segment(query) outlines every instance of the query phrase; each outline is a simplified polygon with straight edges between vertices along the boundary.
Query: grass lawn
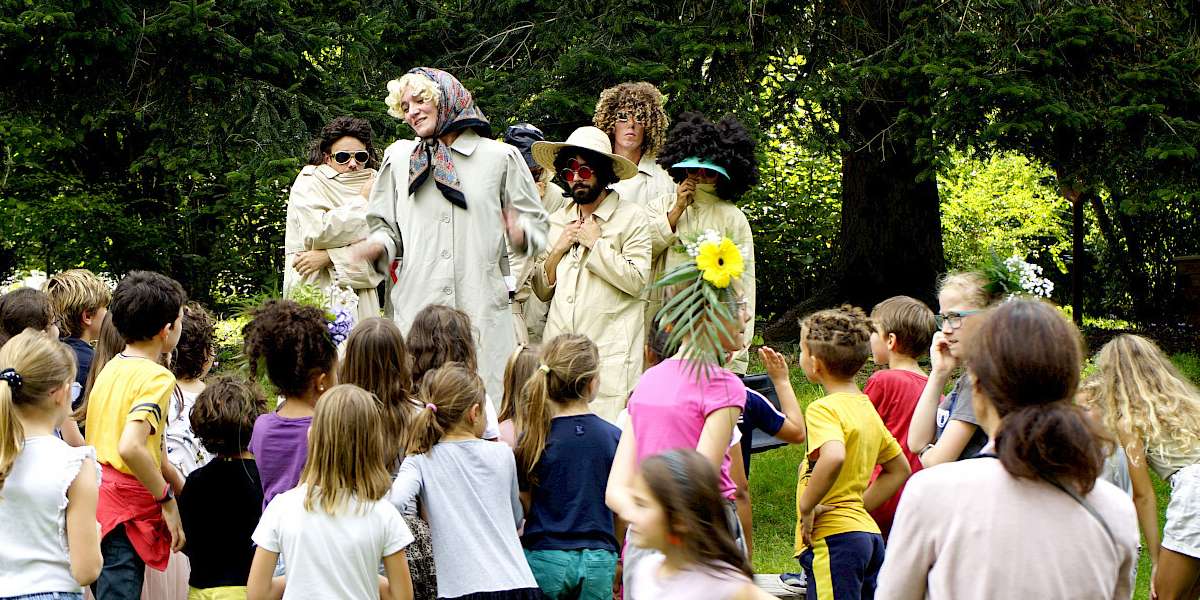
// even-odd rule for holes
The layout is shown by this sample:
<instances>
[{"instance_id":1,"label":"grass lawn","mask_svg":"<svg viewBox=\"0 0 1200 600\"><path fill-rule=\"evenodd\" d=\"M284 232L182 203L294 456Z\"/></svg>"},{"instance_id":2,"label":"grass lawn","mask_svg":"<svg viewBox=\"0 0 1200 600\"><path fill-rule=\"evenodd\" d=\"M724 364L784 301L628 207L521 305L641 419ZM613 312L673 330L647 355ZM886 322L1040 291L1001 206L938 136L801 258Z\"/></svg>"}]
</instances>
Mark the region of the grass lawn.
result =
<instances>
[{"instance_id":1,"label":"grass lawn","mask_svg":"<svg viewBox=\"0 0 1200 600\"><path fill-rule=\"evenodd\" d=\"M755 455L752 460L751 487L754 515L754 570L760 573L798 572L800 568L792 556L796 518L795 511L795 489L797 478L797 469L804 455L804 449L798 445ZM793 385L802 406L821 396L820 388L806 381L798 368L794 368L792 374ZM1172 361L1193 381L1200 382L1200 354L1180 354L1172 357ZM1148 599L1150 565L1148 554L1143 551L1140 558L1137 584L1134 599ZM1169 493L1168 485L1151 473L1158 498L1161 527Z\"/></svg>"}]
</instances>

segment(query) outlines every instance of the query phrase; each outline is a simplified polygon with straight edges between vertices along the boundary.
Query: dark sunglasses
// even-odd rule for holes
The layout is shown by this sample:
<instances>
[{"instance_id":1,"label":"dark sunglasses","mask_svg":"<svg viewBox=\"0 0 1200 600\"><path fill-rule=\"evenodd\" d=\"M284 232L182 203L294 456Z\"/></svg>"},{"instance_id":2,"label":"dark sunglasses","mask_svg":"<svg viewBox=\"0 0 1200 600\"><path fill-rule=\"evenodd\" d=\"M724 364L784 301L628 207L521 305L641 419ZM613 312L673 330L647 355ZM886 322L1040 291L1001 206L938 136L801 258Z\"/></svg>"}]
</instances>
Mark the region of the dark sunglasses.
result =
<instances>
[{"instance_id":1,"label":"dark sunglasses","mask_svg":"<svg viewBox=\"0 0 1200 600\"><path fill-rule=\"evenodd\" d=\"M577 179L584 181L591 179L594 174L594 169L586 165L581 166L577 160L571 160L568 167L561 170L559 174L567 183L572 183Z\"/></svg>"},{"instance_id":2,"label":"dark sunglasses","mask_svg":"<svg viewBox=\"0 0 1200 600\"><path fill-rule=\"evenodd\" d=\"M366 164L370 158L370 154L365 150L352 152L346 151L336 152L332 154L333 160L338 164L343 165L348 163L352 158L359 164Z\"/></svg>"}]
</instances>

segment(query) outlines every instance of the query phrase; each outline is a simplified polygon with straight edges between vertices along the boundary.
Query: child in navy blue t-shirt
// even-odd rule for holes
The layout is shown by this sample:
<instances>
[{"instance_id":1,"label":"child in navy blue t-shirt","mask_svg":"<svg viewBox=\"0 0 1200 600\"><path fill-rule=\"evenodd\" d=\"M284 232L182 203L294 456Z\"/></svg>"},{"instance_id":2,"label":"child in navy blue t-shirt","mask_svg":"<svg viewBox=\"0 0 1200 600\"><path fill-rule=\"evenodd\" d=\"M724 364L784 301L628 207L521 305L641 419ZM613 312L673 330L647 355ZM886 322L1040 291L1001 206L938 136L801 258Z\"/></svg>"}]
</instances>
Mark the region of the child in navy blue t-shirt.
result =
<instances>
[{"instance_id":1,"label":"child in navy blue t-shirt","mask_svg":"<svg viewBox=\"0 0 1200 600\"><path fill-rule=\"evenodd\" d=\"M605 487L620 437L620 430L591 412L587 403L595 397L598 386L599 357L596 345L583 335L563 334L545 344L538 369L526 386L526 414L516 452L523 500L528 507L522 541L528 562L541 590L551 598L610 599L616 570L618 545L615 535L614 516L605 503Z\"/></svg>"}]
</instances>

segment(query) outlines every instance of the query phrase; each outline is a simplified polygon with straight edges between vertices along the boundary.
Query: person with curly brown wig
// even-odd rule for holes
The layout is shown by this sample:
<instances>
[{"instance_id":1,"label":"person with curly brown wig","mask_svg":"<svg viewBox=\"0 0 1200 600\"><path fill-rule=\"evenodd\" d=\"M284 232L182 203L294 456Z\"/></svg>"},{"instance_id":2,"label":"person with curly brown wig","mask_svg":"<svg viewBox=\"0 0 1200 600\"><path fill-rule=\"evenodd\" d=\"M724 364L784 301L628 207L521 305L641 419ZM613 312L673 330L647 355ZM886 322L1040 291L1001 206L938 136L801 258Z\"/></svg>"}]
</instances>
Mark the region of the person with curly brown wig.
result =
<instances>
[{"instance_id":1,"label":"person with curly brown wig","mask_svg":"<svg viewBox=\"0 0 1200 600\"><path fill-rule=\"evenodd\" d=\"M737 200L759 181L754 139L737 119L728 115L715 124L701 113L684 112L668 133L666 142L657 160L679 186L670 193L651 199L647 206L650 217L654 256L652 282L690 258L688 254L675 251L673 247L691 242L706 230L715 230L728 237L739 247L745 262L741 283L750 317L744 337L746 348L734 354L731 370L744 375L748 367L749 345L753 337L756 291L753 235L746 216L736 204ZM652 320L661 305L661 291L651 291L647 320Z\"/></svg>"},{"instance_id":2,"label":"person with curly brown wig","mask_svg":"<svg viewBox=\"0 0 1200 600\"><path fill-rule=\"evenodd\" d=\"M345 116L332 119L312 142L307 165L301 171L292 187L288 203L285 239L284 295L299 285L313 285L324 289L335 286L354 290L358 298L357 320L378 316L380 307L376 288L383 278L370 262L359 257L350 246L368 236L366 191L374 180L376 162L372 126L364 119Z\"/></svg>"},{"instance_id":3,"label":"person with curly brown wig","mask_svg":"<svg viewBox=\"0 0 1200 600\"><path fill-rule=\"evenodd\" d=\"M615 183L612 188L622 197L644 206L653 198L674 192L676 186L667 173L656 162L656 158L663 146L669 124L662 94L655 86L647 82L627 82L604 90L599 97L595 110L593 125L608 134L614 152L637 165L637 173L634 177Z\"/></svg>"}]
</instances>

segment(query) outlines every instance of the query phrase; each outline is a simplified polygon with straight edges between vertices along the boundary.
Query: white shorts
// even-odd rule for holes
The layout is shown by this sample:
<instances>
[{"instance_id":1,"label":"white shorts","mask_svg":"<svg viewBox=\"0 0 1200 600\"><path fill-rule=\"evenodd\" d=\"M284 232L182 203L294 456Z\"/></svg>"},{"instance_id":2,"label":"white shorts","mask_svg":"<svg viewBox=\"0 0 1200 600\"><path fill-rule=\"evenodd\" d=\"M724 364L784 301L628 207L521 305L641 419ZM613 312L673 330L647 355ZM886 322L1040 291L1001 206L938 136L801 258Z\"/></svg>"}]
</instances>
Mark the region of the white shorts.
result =
<instances>
[{"instance_id":1,"label":"white shorts","mask_svg":"<svg viewBox=\"0 0 1200 600\"><path fill-rule=\"evenodd\" d=\"M1166 519L1161 546L1169 550L1195 558L1200 558L1200 464L1193 464L1178 471L1170 477L1171 497L1166 512Z\"/></svg>"}]
</instances>

